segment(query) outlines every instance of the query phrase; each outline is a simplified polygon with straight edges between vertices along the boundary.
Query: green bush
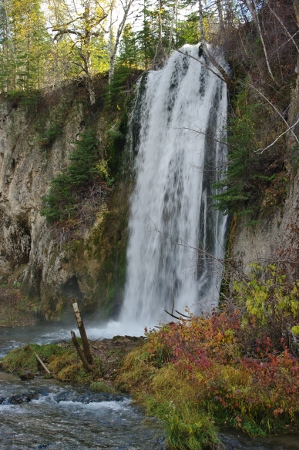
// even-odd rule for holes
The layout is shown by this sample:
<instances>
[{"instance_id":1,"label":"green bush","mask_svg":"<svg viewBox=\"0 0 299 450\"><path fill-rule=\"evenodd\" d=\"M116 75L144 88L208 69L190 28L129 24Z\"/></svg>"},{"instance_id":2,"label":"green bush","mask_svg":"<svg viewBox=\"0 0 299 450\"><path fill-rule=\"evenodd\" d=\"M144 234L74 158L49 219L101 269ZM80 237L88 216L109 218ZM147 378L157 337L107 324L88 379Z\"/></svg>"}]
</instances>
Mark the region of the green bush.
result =
<instances>
[{"instance_id":1,"label":"green bush","mask_svg":"<svg viewBox=\"0 0 299 450\"><path fill-rule=\"evenodd\" d=\"M246 281L236 281L234 284L234 297L237 304L243 311L241 323L244 335L244 340L249 351L250 347L255 348L256 344L256 339L262 339L267 336L276 350L282 350L288 342L288 336L292 327L296 327L298 322L299 306L299 281L290 281L285 273L276 264L270 264L266 268L254 263L251 273Z\"/></svg>"}]
</instances>

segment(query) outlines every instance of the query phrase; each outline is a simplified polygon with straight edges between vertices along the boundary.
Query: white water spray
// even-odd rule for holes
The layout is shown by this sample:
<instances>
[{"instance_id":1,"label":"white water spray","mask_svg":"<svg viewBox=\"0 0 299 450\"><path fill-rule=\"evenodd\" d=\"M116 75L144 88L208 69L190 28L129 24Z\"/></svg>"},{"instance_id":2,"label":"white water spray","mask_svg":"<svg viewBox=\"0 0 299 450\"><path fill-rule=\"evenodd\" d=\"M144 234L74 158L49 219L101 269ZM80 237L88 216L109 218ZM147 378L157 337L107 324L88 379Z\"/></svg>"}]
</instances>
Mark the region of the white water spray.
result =
<instances>
[{"instance_id":1,"label":"white water spray","mask_svg":"<svg viewBox=\"0 0 299 450\"><path fill-rule=\"evenodd\" d=\"M172 320L163 310L177 314L175 310L184 313L186 306L194 313L199 313L210 309L218 303L222 268L219 262L223 257L226 218L212 207L213 185L226 158L226 148L224 143L227 106L226 85L208 69L209 63L202 54L199 58L199 46L183 46L182 53L174 52L163 70L148 73L141 83L139 96L132 119L133 126L132 143L134 152L138 152L136 159L136 186L131 200L130 235L127 253L127 279L124 303L120 318L122 323L133 327L137 324L142 327L156 325L160 322Z\"/></svg>"}]
</instances>

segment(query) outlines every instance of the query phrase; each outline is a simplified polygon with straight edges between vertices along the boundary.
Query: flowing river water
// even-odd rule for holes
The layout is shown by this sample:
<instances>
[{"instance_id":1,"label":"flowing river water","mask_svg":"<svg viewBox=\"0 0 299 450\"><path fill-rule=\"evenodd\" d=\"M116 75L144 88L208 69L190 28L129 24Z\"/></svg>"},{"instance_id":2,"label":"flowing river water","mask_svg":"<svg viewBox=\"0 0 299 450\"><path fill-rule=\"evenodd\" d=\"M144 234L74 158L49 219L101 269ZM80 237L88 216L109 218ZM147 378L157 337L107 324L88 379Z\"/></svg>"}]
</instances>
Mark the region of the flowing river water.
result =
<instances>
[{"instance_id":1,"label":"flowing river water","mask_svg":"<svg viewBox=\"0 0 299 450\"><path fill-rule=\"evenodd\" d=\"M0 373L0 449L37 449L48 448L52 450L91 449L131 450L144 449L151 449L162 450L164 446L163 431L156 419L146 417L141 409L133 405L128 396L102 393L93 393L88 389L38 377L32 380L22 381L15 375ZM69 330L38 326L30 328L0 328L0 356L4 356L8 351L17 346L31 342L40 343L53 342L58 338L69 339Z\"/></svg>"},{"instance_id":2,"label":"flowing river water","mask_svg":"<svg viewBox=\"0 0 299 450\"><path fill-rule=\"evenodd\" d=\"M32 380L22 381L15 375L0 373L0 450L39 449L60 450L83 449L139 450L166 450L162 427L156 419L145 416L143 410L132 403L127 395L114 395L102 393L92 393L88 388L70 385L38 377ZM69 338L69 326L61 327L42 324L34 327L0 328L0 358L13 348L30 342L43 343ZM299 435L276 436L260 439L252 439L231 430L221 430L221 439L226 450L240 449L250 450L299 450ZM87 333L97 338L110 336L102 330L87 326Z\"/></svg>"}]
</instances>

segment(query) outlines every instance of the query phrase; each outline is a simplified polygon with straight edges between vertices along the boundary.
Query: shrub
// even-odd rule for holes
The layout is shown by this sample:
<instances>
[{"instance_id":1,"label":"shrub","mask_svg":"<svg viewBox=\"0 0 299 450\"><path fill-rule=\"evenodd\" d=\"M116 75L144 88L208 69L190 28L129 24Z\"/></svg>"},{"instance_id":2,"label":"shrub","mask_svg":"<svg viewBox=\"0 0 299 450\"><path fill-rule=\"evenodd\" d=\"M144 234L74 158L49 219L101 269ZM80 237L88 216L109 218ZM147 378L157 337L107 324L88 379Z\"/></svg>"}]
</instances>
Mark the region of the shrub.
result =
<instances>
[{"instance_id":1,"label":"shrub","mask_svg":"<svg viewBox=\"0 0 299 450\"><path fill-rule=\"evenodd\" d=\"M183 448L198 449L216 445L216 433L215 424L229 425L242 430L252 436L263 435L285 429L299 429L299 405L297 400L299 392L299 359L290 353L287 340L273 334L276 340L272 340L273 324L286 325L297 317L297 283L292 284L288 293L285 279L276 269L271 266L266 269L263 280L254 273L248 284L239 282L234 306L213 312L210 316L202 317L191 316L190 320L185 319L165 325L161 329L148 332L145 344L126 357L123 371L118 380L135 393L135 398L147 407L149 412L156 415L165 422L170 448Z\"/></svg>"},{"instance_id":2,"label":"shrub","mask_svg":"<svg viewBox=\"0 0 299 450\"><path fill-rule=\"evenodd\" d=\"M241 324L246 345L247 351L256 346L256 338L262 340L266 337L270 339L271 343L277 351L283 350L288 342L289 337L292 326L296 325L298 321L299 305L299 281L290 281L284 271L283 271L274 264L269 265L264 268L257 264L252 266L252 271L248 278L248 280L234 283L235 299L243 312Z\"/></svg>"}]
</instances>

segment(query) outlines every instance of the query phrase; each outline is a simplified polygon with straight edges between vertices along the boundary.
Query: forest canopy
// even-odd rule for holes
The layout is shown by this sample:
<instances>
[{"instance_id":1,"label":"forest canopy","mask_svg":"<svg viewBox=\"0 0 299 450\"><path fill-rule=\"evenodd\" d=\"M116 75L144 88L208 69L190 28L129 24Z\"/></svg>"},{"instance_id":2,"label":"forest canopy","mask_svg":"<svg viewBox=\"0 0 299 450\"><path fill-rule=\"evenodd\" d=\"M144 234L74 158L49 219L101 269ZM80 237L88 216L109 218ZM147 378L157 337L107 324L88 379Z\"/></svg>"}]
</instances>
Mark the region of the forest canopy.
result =
<instances>
[{"instance_id":1,"label":"forest canopy","mask_svg":"<svg viewBox=\"0 0 299 450\"><path fill-rule=\"evenodd\" d=\"M218 191L215 197L215 206L226 212L244 212L254 216L263 208L274 208L284 201L286 190L286 156L290 162L296 153L299 142L295 129L297 124L291 122L289 112L292 93L296 83L299 48L299 8L297 0L66 0L0 0L0 92L6 94L59 87L65 82L71 81L85 86L91 106L96 102L95 80L100 76L107 76L111 91L122 89L123 79L130 71L156 69L162 66L171 52L180 48L186 43L193 44L200 42L209 61L221 78L228 84L231 102L228 132L229 161L225 176L217 187ZM222 50L230 68L220 66L216 59L210 52L207 43ZM286 136L291 136L293 150L291 155L286 155Z\"/></svg>"},{"instance_id":2,"label":"forest canopy","mask_svg":"<svg viewBox=\"0 0 299 450\"><path fill-rule=\"evenodd\" d=\"M292 72L299 47L297 24L296 20L297 6L290 0L281 1L265 0L143 0L61 0L0 0L0 91L9 92L20 90L37 89L58 84L65 80L85 78L92 103L93 97L91 80L96 74L109 72L110 82L113 77L115 64L121 64L133 68L147 69L160 66L173 49L177 49L186 43L193 44L202 40L223 45L229 59L238 59L240 68L244 69L256 54L255 47L259 48L261 61L256 61L257 71L256 75L268 76L274 85L279 84L285 76L285 72Z\"/></svg>"}]
</instances>

